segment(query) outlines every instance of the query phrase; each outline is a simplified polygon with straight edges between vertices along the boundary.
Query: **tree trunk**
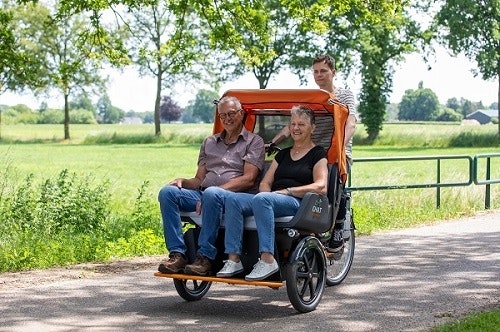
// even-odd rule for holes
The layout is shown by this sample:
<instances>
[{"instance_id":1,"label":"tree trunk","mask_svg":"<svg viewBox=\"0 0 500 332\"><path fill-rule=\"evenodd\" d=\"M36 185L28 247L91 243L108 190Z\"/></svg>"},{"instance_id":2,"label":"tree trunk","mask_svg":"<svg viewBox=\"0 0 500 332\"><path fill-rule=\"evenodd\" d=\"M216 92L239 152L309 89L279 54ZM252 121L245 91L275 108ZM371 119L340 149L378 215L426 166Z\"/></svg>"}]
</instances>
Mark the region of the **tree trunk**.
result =
<instances>
[{"instance_id":1,"label":"tree trunk","mask_svg":"<svg viewBox=\"0 0 500 332\"><path fill-rule=\"evenodd\" d=\"M64 112L65 116L64 121L64 138L65 140L69 140L70 139L69 124L70 119L69 118L69 111L68 94L65 94L64 97Z\"/></svg>"},{"instance_id":2,"label":"tree trunk","mask_svg":"<svg viewBox=\"0 0 500 332\"><path fill-rule=\"evenodd\" d=\"M162 76L160 71L157 77L157 87L155 104L154 109L155 134L156 136L160 136L161 135L161 131L160 110L161 90L162 82Z\"/></svg>"},{"instance_id":3,"label":"tree trunk","mask_svg":"<svg viewBox=\"0 0 500 332\"><path fill-rule=\"evenodd\" d=\"M498 88L497 103L498 119L497 117L498 125L498 131L499 141L500 139L500 75L499 73L498 80Z\"/></svg>"}]
</instances>

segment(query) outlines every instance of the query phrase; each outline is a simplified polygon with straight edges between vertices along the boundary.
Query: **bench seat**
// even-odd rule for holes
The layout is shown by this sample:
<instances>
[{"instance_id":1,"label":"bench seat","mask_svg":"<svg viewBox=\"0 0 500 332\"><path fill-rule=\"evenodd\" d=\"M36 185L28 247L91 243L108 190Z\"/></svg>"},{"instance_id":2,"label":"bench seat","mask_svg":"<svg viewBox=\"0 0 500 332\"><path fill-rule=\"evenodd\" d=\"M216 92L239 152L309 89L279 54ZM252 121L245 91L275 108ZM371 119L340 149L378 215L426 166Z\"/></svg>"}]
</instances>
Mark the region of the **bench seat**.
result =
<instances>
[{"instance_id":1,"label":"bench seat","mask_svg":"<svg viewBox=\"0 0 500 332\"><path fill-rule=\"evenodd\" d=\"M202 225L202 216L195 212L181 212L181 219L184 221L192 221L197 225L201 227ZM255 220L254 216L250 216L245 218L244 223L244 230L255 230L257 229ZM292 220L294 216L287 216L283 217L279 217L275 218L275 222L279 223L284 226ZM225 223L223 218L221 225L221 227L225 227Z\"/></svg>"}]
</instances>

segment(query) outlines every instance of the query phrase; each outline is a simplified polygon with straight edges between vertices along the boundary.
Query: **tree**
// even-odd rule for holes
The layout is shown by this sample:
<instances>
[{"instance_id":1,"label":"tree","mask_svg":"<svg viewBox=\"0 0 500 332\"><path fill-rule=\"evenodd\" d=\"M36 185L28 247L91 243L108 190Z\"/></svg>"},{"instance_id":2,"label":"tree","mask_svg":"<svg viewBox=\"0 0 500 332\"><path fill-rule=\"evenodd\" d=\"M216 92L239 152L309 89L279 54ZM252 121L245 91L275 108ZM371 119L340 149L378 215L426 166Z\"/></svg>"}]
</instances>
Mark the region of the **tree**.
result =
<instances>
[{"instance_id":1,"label":"tree","mask_svg":"<svg viewBox=\"0 0 500 332\"><path fill-rule=\"evenodd\" d=\"M97 119L99 123L103 123L107 124L118 123L125 118L125 112L119 108L112 105L111 101L107 95L105 95L100 97L97 103L97 109L98 115Z\"/></svg>"},{"instance_id":2,"label":"tree","mask_svg":"<svg viewBox=\"0 0 500 332\"><path fill-rule=\"evenodd\" d=\"M310 69L312 55L320 52L320 40L313 31L309 31L302 23L303 16L294 17L290 8L293 2L286 6L279 2L271 0L261 0L246 3L242 2L232 11L227 8L228 13L224 15L223 21L213 28L211 35L218 50L224 51L219 62L221 68L219 78L224 81L238 77L250 72L254 75L258 82L260 90L266 88L272 76L287 68L293 69L304 82L303 69ZM228 37L227 30L233 32Z\"/></svg>"},{"instance_id":3,"label":"tree","mask_svg":"<svg viewBox=\"0 0 500 332\"><path fill-rule=\"evenodd\" d=\"M3 1L0 10L0 97L6 90L15 91L23 91L26 87L35 88L43 85L38 73L41 63L41 61L32 50L37 45L22 43L20 38L15 34L16 22L15 16L16 8L9 2ZM0 126L2 122L2 112L0 109Z\"/></svg>"},{"instance_id":4,"label":"tree","mask_svg":"<svg viewBox=\"0 0 500 332\"><path fill-rule=\"evenodd\" d=\"M439 40L445 45L455 54L463 53L470 59L476 62L483 79L487 80L496 78L498 82L498 102L500 102L500 39L499 35L500 29L500 2L497 0L475 1L451 0L441 0L442 5L435 18L436 29ZM497 107L499 116L500 118L500 107ZM498 128L498 133L500 136L500 122Z\"/></svg>"},{"instance_id":5,"label":"tree","mask_svg":"<svg viewBox=\"0 0 500 332\"><path fill-rule=\"evenodd\" d=\"M189 102L184 113L191 114L194 120L201 121L207 123L213 122L214 118L214 111L215 109L214 100L217 100L219 97L217 92L204 89L200 89L196 95L194 100L189 101Z\"/></svg>"},{"instance_id":6,"label":"tree","mask_svg":"<svg viewBox=\"0 0 500 332\"><path fill-rule=\"evenodd\" d=\"M436 118L435 120L437 121L452 122L456 122L462 120L462 115L454 110L446 107L439 114Z\"/></svg>"},{"instance_id":7,"label":"tree","mask_svg":"<svg viewBox=\"0 0 500 332\"><path fill-rule=\"evenodd\" d=\"M161 119L170 123L171 121L175 121L179 120L182 115L183 110L182 109L182 108L175 103L170 96L163 96L161 101L160 110L160 115Z\"/></svg>"},{"instance_id":8,"label":"tree","mask_svg":"<svg viewBox=\"0 0 500 332\"><path fill-rule=\"evenodd\" d=\"M72 101L69 104L70 109L80 109L87 110L93 113L95 118L96 114L97 116L96 107L92 101L85 93L81 93Z\"/></svg>"},{"instance_id":9,"label":"tree","mask_svg":"<svg viewBox=\"0 0 500 332\"><path fill-rule=\"evenodd\" d=\"M132 7L130 11L132 16L131 29L131 46L133 50L133 62L138 65L142 75L148 75L156 78L155 121L155 135L161 135L160 119L161 95L163 88L170 88L170 93L178 80L190 80L194 77L199 77L201 70L192 65L196 59L201 62L204 54L209 52L203 52L205 36L198 18L194 16L187 2L180 2L175 0L161 1L157 0L136 8Z\"/></svg>"},{"instance_id":10,"label":"tree","mask_svg":"<svg viewBox=\"0 0 500 332\"><path fill-rule=\"evenodd\" d=\"M469 114L473 113L476 109L472 101L462 98L461 99L461 106L460 111L463 116L464 117L465 117Z\"/></svg>"},{"instance_id":11,"label":"tree","mask_svg":"<svg viewBox=\"0 0 500 332\"><path fill-rule=\"evenodd\" d=\"M426 121L434 120L437 116L439 112L439 101L435 93L431 89L423 88L423 84L421 81L417 90L410 89L406 90L399 105L399 111L398 116L399 120Z\"/></svg>"},{"instance_id":12,"label":"tree","mask_svg":"<svg viewBox=\"0 0 500 332\"><path fill-rule=\"evenodd\" d=\"M69 125L70 117L69 97L72 92L84 92L88 89L97 90L102 88L105 82L98 73L99 65L94 56L95 48L82 38L82 33L89 23L83 16L75 15L68 17L60 17L56 20L51 14L49 9L40 5L28 4L20 8L18 18L20 22L16 32L29 42L37 45L36 56L44 60L41 69L47 79L46 83L48 87L58 90L64 97L64 139L70 139Z\"/></svg>"},{"instance_id":13,"label":"tree","mask_svg":"<svg viewBox=\"0 0 500 332\"><path fill-rule=\"evenodd\" d=\"M461 105L457 98L454 97L447 100L446 107L447 107L457 112L461 107Z\"/></svg>"},{"instance_id":14,"label":"tree","mask_svg":"<svg viewBox=\"0 0 500 332\"><path fill-rule=\"evenodd\" d=\"M348 68L353 60L359 59L359 68L362 78L362 86L359 98L359 105L358 110L365 126L369 141L375 140L382 127L389 95L392 89L393 64L403 60L403 56L415 50L417 45L423 38L419 26L412 18L404 1L396 1L376 4L375 2L370 4L358 3L347 15L348 23L343 25L341 42L339 46L346 54L345 64ZM331 38L335 38L336 30L333 30ZM359 21L359 13L365 16ZM380 11L386 11L374 17ZM364 13L368 10L372 15Z\"/></svg>"}]
</instances>

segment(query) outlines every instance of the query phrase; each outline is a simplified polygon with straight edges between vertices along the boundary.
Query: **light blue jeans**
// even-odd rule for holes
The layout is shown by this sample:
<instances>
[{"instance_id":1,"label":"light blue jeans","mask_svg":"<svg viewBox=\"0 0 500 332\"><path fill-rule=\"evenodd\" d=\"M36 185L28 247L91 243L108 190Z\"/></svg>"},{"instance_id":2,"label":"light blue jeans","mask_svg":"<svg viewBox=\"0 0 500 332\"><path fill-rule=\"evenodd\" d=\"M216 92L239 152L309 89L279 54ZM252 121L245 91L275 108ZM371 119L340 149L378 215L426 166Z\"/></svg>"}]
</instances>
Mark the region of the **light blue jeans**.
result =
<instances>
[{"instance_id":1,"label":"light blue jeans","mask_svg":"<svg viewBox=\"0 0 500 332\"><path fill-rule=\"evenodd\" d=\"M210 259L215 260L217 253L217 249L215 245L224 210L227 197L232 196L234 192L217 187L209 187L203 192L202 199L202 225L198 241L199 248L198 253Z\"/></svg>"},{"instance_id":2,"label":"light blue jeans","mask_svg":"<svg viewBox=\"0 0 500 332\"><path fill-rule=\"evenodd\" d=\"M185 254L187 248L184 241L180 216L180 211L191 212L195 211L197 202L201 200L202 196L202 192L198 190L193 190L176 187L178 186L166 185L160 191L158 197L162 218L165 243L169 252L177 252Z\"/></svg>"},{"instance_id":3,"label":"light blue jeans","mask_svg":"<svg viewBox=\"0 0 500 332\"><path fill-rule=\"evenodd\" d=\"M255 195L243 193L233 193L226 198L225 227L225 253L241 255L242 249L242 239L244 224L244 218L248 216L254 215L257 227L259 243L259 252L267 252L274 254L275 235L274 228L274 218L277 217L295 215L299 208L301 199L286 195L268 192L263 192Z\"/></svg>"},{"instance_id":4,"label":"light blue jeans","mask_svg":"<svg viewBox=\"0 0 500 332\"><path fill-rule=\"evenodd\" d=\"M241 255L242 251L242 241L244 226L244 218L253 215L252 204L252 200L255 195L246 193L233 193L226 197L225 212L225 254L234 254Z\"/></svg>"},{"instance_id":5,"label":"light blue jeans","mask_svg":"<svg viewBox=\"0 0 500 332\"><path fill-rule=\"evenodd\" d=\"M287 195L268 192L262 192L257 194L256 194L252 200L252 208L256 222L259 241L259 253L268 252L274 255L275 233L274 217L291 216L296 214L300 205L301 199Z\"/></svg>"}]
</instances>

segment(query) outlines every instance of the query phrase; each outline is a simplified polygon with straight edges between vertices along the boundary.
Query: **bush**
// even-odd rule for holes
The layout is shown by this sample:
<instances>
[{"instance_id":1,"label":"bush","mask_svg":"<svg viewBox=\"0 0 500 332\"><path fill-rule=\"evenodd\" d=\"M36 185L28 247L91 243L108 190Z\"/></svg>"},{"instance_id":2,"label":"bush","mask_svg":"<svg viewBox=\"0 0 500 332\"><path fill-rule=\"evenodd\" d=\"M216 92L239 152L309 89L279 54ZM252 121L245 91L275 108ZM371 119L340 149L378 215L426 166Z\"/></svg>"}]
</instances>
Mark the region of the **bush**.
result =
<instances>
[{"instance_id":1,"label":"bush","mask_svg":"<svg viewBox=\"0 0 500 332\"><path fill-rule=\"evenodd\" d=\"M458 122L462 120L463 116L459 113L449 108L444 108L439 114L436 118L435 120L437 121L450 122Z\"/></svg>"},{"instance_id":2,"label":"bush","mask_svg":"<svg viewBox=\"0 0 500 332\"><path fill-rule=\"evenodd\" d=\"M50 109L40 113L39 119L39 123L42 124L63 124L64 122L64 114L63 110L54 109Z\"/></svg>"},{"instance_id":3,"label":"bush","mask_svg":"<svg viewBox=\"0 0 500 332\"><path fill-rule=\"evenodd\" d=\"M88 110L79 109L77 110L73 110L69 111L70 123L75 124L96 124L97 122L92 112Z\"/></svg>"},{"instance_id":4,"label":"bush","mask_svg":"<svg viewBox=\"0 0 500 332\"><path fill-rule=\"evenodd\" d=\"M109 181L95 184L90 176L80 177L63 169L57 178L46 180L35 186L33 174L29 175L17 186L13 180L5 181L10 170L6 169L2 174L4 181L0 182L0 254L0 272L11 270L20 270L32 268L42 268L81 262L107 260L114 257L121 257L160 253L165 251L162 229L155 202L145 195L148 182L143 182L131 212L127 211L112 211L110 203Z\"/></svg>"}]
</instances>

